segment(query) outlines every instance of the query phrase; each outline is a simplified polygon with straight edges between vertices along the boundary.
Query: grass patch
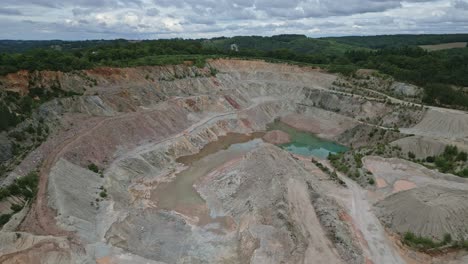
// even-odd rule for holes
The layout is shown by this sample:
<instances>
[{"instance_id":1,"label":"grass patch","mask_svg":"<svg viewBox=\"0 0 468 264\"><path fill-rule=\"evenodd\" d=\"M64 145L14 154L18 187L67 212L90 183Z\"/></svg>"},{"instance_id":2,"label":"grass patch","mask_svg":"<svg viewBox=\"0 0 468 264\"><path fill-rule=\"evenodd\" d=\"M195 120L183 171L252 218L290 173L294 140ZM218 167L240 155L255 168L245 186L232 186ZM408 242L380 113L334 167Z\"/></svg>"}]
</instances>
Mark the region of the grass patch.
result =
<instances>
[{"instance_id":1,"label":"grass patch","mask_svg":"<svg viewBox=\"0 0 468 264\"><path fill-rule=\"evenodd\" d=\"M406 245L415 249L423 251L432 251L447 247L450 248L468 249L468 241L463 240L457 241L453 240L450 234L446 233L441 241L434 241L433 239L416 235L412 232L408 231L403 235L402 242Z\"/></svg>"}]
</instances>

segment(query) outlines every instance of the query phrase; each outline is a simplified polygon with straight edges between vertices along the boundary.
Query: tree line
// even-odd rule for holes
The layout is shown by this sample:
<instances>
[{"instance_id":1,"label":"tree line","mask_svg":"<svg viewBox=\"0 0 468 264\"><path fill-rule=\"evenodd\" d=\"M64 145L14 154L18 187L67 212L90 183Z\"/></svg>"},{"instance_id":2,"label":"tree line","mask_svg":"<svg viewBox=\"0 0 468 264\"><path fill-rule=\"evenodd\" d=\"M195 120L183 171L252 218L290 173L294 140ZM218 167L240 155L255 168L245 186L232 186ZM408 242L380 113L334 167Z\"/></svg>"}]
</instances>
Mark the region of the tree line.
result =
<instances>
[{"instance_id":1,"label":"tree line","mask_svg":"<svg viewBox=\"0 0 468 264\"><path fill-rule=\"evenodd\" d=\"M243 37L189 40L185 39L151 40L135 42L119 40L92 45L88 44L81 48L62 50L39 48L20 53L6 53L0 54L0 76L20 70L42 70L67 71L87 69L100 66L127 67L146 65L159 65L180 63L187 59L196 61L198 66L203 64L205 58L222 56L250 58L260 58L296 62L323 66L334 72L339 72L345 74L352 74L357 68L366 68L375 69L392 76L398 80L415 84L424 88L425 92L424 102L435 105L447 105L468 108L468 96L464 90L456 87L468 87L468 48L433 52L428 52L416 46L387 47L375 50L354 46L344 45L331 40L313 39L300 35L282 35L271 37ZM238 51L231 50L230 45L236 43L239 47ZM387 39L400 38L404 40L404 36L392 36ZM460 38L464 36L455 35L451 38ZM445 41L448 37L439 37ZM387 38L382 36L379 41ZM371 41L372 37L366 38Z\"/></svg>"}]
</instances>

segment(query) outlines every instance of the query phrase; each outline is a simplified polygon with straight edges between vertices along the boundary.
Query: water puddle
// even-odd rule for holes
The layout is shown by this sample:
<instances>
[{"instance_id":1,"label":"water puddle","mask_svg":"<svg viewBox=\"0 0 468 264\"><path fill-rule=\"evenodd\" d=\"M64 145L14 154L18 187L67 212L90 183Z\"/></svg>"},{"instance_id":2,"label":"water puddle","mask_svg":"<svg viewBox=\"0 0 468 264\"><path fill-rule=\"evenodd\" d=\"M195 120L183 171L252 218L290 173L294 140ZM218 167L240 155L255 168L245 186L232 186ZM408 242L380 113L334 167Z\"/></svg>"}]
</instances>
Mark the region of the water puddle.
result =
<instances>
[{"instance_id":1,"label":"water puddle","mask_svg":"<svg viewBox=\"0 0 468 264\"><path fill-rule=\"evenodd\" d=\"M289 143L278 145L282 148L292 153L304 156L313 156L321 158L327 158L330 153L335 154L335 153L344 152L348 150L348 148L335 142L320 138L313 134L308 132L304 132L296 129L280 121L276 121L268 125L268 130L280 130L289 134L291 138L291 142Z\"/></svg>"}]
</instances>

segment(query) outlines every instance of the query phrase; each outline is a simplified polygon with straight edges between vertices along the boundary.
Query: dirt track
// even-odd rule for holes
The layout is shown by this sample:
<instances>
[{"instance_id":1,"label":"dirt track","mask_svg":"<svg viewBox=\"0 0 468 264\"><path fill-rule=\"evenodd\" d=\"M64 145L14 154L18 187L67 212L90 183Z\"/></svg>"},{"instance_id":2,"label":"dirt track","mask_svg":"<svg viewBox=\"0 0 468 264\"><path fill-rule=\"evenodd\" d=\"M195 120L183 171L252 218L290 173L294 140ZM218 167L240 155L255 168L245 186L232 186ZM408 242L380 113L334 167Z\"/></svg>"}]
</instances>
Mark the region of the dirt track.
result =
<instances>
[{"instance_id":1,"label":"dirt track","mask_svg":"<svg viewBox=\"0 0 468 264\"><path fill-rule=\"evenodd\" d=\"M338 176L345 182L348 188L348 195L351 196L340 197L348 210L348 213L352 219L352 223L361 239L359 241L366 257L372 263L389 263L402 264L406 263L401 256L399 252L387 235L382 225L373 212L372 205L368 197L368 191L359 186L358 184L341 173L338 172ZM320 161L333 170L331 164L325 160Z\"/></svg>"}]
</instances>

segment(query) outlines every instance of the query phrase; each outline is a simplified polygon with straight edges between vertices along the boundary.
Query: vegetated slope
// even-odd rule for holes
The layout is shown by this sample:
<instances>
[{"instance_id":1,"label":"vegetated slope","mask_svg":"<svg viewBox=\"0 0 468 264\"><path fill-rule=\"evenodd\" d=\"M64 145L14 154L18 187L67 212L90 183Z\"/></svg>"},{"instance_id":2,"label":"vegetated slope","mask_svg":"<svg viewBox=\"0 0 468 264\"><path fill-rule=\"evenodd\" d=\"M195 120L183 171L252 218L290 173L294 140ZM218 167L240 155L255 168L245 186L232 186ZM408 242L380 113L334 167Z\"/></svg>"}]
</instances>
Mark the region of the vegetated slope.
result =
<instances>
[{"instance_id":1,"label":"vegetated slope","mask_svg":"<svg viewBox=\"0 0 468 264\"><path fill-rule=\"evenodd\" d=\"M364 47L375 49L380 49L384 48L406 46L410 45L412 46L440 44L444 43L455 42L468 42L468 34L423 34L419 35L403 34L397 35L389 35L367 36L357 36L335 37L328 37L322 39L332 40L336 41L336 42L355 46Z\"/></svg>"}]
</instances>

